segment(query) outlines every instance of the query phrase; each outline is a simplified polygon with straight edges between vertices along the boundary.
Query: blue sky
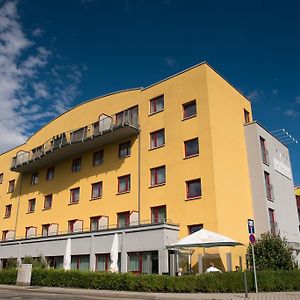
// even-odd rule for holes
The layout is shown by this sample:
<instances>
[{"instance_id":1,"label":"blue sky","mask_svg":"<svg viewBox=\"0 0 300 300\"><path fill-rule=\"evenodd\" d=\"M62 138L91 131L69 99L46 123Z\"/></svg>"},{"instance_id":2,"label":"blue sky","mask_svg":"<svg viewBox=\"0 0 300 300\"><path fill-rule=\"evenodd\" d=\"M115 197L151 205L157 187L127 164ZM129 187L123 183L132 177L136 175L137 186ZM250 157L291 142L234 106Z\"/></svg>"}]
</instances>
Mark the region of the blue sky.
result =
<instances>
[{"instance_id":1,"label":"blue sky","mask_svg":"<svg viewBox=\"0 0 300 300\"><path fill-rule=\"evenodd\" d=\"M298 15L300 7L297 1L253 1L155 0L151 1L143 0L46 0L0 1L0 153L21 143L41 126L70 107L91 98L113 91L129 88L149 85L182 70L205 60L223 76L252 100L252 105L255 118L271 131L284 128L300 141L300 19ZM295 184L300 185L300 144L290 144L290 148Z\"/></svg>"}]
</instances>

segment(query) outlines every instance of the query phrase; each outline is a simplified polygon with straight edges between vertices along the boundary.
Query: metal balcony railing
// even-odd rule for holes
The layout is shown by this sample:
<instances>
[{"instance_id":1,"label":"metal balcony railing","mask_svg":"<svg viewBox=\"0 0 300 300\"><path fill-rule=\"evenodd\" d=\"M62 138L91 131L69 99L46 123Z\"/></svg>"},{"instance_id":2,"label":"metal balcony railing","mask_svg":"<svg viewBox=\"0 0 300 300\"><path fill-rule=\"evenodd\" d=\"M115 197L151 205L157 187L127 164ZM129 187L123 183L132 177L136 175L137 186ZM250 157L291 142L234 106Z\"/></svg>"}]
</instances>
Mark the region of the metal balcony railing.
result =
<instances>
[{"instance_id":1,"label":"metal balcony railing","mask_svg":"<svg viewBox=\"0 0 300 300\"><path fill-rule=\"evenodd\" d=\"M270 201L274 201L274 196L273 185L269 184L265 184L266 194L267 199Z\"/></svg>"},{"instance_id":2,"label":"metal balcony railing","mask_svg":"<svg viewBox=\"0 0 300 300\"><path fill-rule=\"evenodd\" d=\"M141 220L140 223L136 222L132 222L126 226L124 227L119 226L116 224L109 224L97 227L99 228L97 229L85 228L77 229L73 231L68 230L64 231L61 231L53 232L50 234L46 234L44 233L27 236L21 237L22 236L16 237L17 236L11 237L9 238L11 239L4 239L2 236L2 242L8 241L6 242L8 242L16 240L26 239L41 238L53 237L58 236L69 235L73 235L81 233L97 232L113 230L120 229L126 229L136 227L143 227L153 225L167 224L170 225L179 226L179 224L175 223L174 223L169 219L164 219L157 222L153 222L150 220Z\"/></svg>"},{"instance_id":3,"label":"metal balcony railing","mask_svg":"<svg viewBox=\"0 0 300 300\"><path fill-rule=\"evenodd\" d=\"M61 148L65 146L84 142L113 131L119 128L126 127L130 127L138 129L138 118L137 114L133 114L131 110L126 110L116 115L108 116L104 114L100 116L99 121L70 131L64 132L58 135L54 136L43 144L35 148L30 151L20 151L12 160L11 169L16 169L16 168L32 161L34 161L46 155L56 149Z\"/></svg>"}]
</instances>

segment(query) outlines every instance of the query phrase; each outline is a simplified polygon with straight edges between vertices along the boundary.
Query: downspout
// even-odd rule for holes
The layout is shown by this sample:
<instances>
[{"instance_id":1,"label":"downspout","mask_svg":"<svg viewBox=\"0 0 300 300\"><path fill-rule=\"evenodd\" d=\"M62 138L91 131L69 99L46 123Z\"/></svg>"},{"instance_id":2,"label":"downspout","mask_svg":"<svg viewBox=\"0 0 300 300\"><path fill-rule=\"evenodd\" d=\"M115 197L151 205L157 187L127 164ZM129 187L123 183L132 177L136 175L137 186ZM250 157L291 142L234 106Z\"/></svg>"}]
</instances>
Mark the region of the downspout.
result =
<instances>
[{"instance_id":1,"label":"downspout","mask_svg":"<svg viewBox=\"0 0 300 300\"><path fill-rule=\"evenodd\" d=\"M140 188L141 182L140 178L141 172L140 173L141 165L141 159L140 154L141 150L140 133L140 128L139 126L138 143L138 168L137 172L138 180L138 189L137 193L138 193L137 197L138 203L138 225L140 225L140 221L141 205L141 186Z\"/></svg>"}]
</instances>

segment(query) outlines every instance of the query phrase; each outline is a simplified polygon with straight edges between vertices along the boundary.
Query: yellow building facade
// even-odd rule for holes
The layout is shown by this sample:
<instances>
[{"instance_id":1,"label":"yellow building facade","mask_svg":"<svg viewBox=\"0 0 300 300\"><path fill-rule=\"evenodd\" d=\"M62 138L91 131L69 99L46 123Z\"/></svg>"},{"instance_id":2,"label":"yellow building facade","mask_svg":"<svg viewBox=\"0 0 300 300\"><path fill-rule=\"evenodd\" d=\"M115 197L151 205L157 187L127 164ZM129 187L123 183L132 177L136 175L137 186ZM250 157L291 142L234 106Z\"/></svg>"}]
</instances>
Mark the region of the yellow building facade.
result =
<instances>
[{"instance_id":1,"label":"yellow building facade","mask_svg":"<svg viewBox=\"0 0 300 300\"><path fill-rule=\"evenodd\" d=\"M179 239L202 227L228 236L246 245L248 241L247 218L253 218L253 211L244 128L244 123L252 121L251 103L207 64L203 63L145 88L122 91L96 98L77 106L56 118L38 131L23 144L0 155L0 229L2 233L2 244L8 241L31 239L38 241L39 236L58 235L81 231L85 232L106 228L117 228L164 222L179 224ZM222 248L213 250L220 253L225 268L225 253L231 251L233 264L238 264L239 257L245 254L245 246L232 249ZM177 242L173 240L164 244Z\"/></svg>"}]
</instances>

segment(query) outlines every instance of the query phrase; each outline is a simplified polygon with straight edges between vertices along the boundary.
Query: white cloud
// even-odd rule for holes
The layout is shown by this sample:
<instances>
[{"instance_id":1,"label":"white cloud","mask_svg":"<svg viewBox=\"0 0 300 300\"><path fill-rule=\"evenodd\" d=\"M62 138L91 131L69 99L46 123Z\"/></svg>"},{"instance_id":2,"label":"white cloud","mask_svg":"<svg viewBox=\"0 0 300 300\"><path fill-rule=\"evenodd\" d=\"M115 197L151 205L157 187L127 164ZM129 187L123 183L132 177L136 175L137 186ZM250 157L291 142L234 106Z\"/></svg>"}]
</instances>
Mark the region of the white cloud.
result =
<instances>
[{"instance_id":1,"label":"white cloud","mask_svg":"<svg viewBox=\"0 0 300 300\"><path fill-rule=\"evenodd\" d=\"M250 92L246 95L247 98L251 100L251 102L255 102L260 101L264 94L264 92L260 90L254 90Z\"/></svg>"},{"instance_id":2,"label":"white cloud","mask_svg":"<svg viewBox=\"0 0 300 300\"><path fill-rule=\"evenodd\" d=\"M273 89L272 92L272 93L274 96L278 96L279 95L279 91L277 89Z\"/></svg>"},{"instance_id":3,"label":"white cloud","mask_svg":"<svg viewBox=\"0 0 300 300\"><path fill-rule=\"evenodd\" d=\"M32 34L34 37L38 37L42 36L43 32L44 31L40 28L37 28L32 31Z\"/></svg>"},{"instance_id":4,"label":"white cloud","mask_svg":"<svg viewBox=\"0 0 300 300\"><path fill-rule=\"evenodd\" d=\"M300 105L300 96L297 96L296 99L296 104Z\"/></svg>"},{"instance_id":5,"label":"white cloud","mask_svg":"<svg viewBox=\"0 0 300 300\"><path fill-rule=\"evenodd\" d=\"M288 109L283 113L286 115L290 117L297 117L300 113L297 111L293 109Z\"/></svg>"},{"instance_id":6,"label":"white cloud","mask_svg":"<svg viewBox=\"0 0 300 300\"><path fill-rule=\"evenodd\" d=\"M49 73L49 60L54 57L49 49L37 45L25 35L20 22L17 7L18 1L6 1L0 7L0 153L1 153L24 142L30 134L37 129L36 126L43 124L58 114L63 112L70 107L75 97L79 96L78 85L81 83L83 67L75 65L71 66L55 66L56 74ZM32 32L32 36L37 36L43 32L38 28ZM50 75L52 80L47 80ZM49 106L48 110L44 108Z\"/></svg>"}]
</instances>

